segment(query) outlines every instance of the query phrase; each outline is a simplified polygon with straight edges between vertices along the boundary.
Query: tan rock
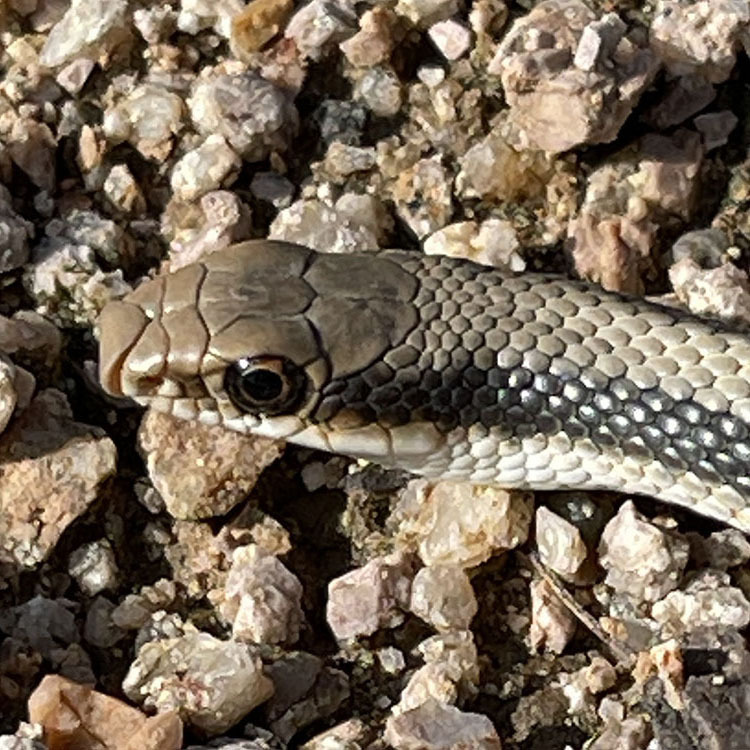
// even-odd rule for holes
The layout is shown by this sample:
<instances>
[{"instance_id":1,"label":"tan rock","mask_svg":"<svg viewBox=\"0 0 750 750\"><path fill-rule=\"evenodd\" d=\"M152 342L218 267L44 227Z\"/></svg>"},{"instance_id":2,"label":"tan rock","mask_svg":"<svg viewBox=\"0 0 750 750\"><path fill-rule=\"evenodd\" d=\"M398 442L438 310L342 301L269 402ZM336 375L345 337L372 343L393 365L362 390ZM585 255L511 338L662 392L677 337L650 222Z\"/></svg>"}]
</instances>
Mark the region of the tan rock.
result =
<instances>
[{"instance_id":1,"label":"tan rock","mask_svg":"<svg viewBox=\"0 0 750 750\"><path fill-rule=\"evenodd\" d=\"M179 13L177 17L177 25L178 29L192 35L199 33L203 29L211 28L222 37L226 39L230 37L232 19L243 11L243 0L181 0Z\"/></svg>"},{"instance_id":2,"label":"tan rock","mask_svg":"<svg viewBox=\"0 0 750 750\"><path fill-rule=\"evenodd\" d=\"M466 258L482 264L518 272L525 270L525 263L519 252L520 242L511 222L502 219L490 218L479 224L474 221L465 221L447 225L425 239L423 243L424 253L429 254L446 255Z\"/></svg>"},{"instance_id":3,"label":"tan rock","mask_svg":"<svg viewBox=\"0 0 750 750\"><path fill-rule=\"evenodd\" d=\"M412 673L393 711L394 715L402 714L419 706L432 699L445 704L453 704L462 696L474 693L480 677L478 654L471 631L459 630L428 638L417 646L416 651L424 657L425 664Z\"/></svg>"},{"instance_id":4,"label":"tan rock","mask_svg":"<svg viewBox=\"0 0 750 750\"><path fill-rule=\"evenodd\" d=\"M466 198L477 197L502 201L515 201L544 196L545 187L554 174L554 163L550 156L539 150L515 148L509 141L510 133L504 132L505 128L500 127L469 148L461 159L461 169L456 179L456 188L459 194Z\"/></svg>"},{"instance_id":5,"label":"tan rock","mask_svg":"<svg viewBox=\"0 0 750 750\"><path fill-rule=\"evenodd\" d=\"M357 747L357 743L363 745L371 733L366 723L359 719L354 718L343 722L317 735L301 746L301 750L345 750L351 747Z\"/></svg>"},{"instance_id":6,"label":"tan rock","mask_svg":"<svg viewBox=\"0 0 750 750\"><path fill-rule=\"evenodd\" d=\"M265 438L241 435L218 427L210 427L191 422L188 428L183 420L152 411L144 417L139 433L139 445L146 462L151 480L165 501L168 512L176 518L187 519L205 518L224 514L244 499L254 486L263 469L279 457L283 449L281 443Z\"/></svg>"},{"instance_id":7,"label":"tan rock","mask_svg":"<svg viewBox=\"0 0 750 750\"><path fill-rule=\"evenodd\" d=\"M0 538L2 542L0 561L11 561L24 566L34 566L45 558L69 524L83 513L96 496L99 484L116 470L116 448L102 430L73 421L70 408L64 395L58 391L50 389L40 393L0 438Z\"/></svg>"},{"instance_id":8,"label":"tan rock","mask_svg":"<svg viewBox=\"0 0 750 750\"><path fill-rule=\"evenodd\" d=\"M420 750L427 748L434 750L459 750L463 748L472 748L472 750L501 750L501 742L492 723L485 715L463 712L452 706L443 704L434 699L430 699L418 707L397 716L390 717L386 724L385 740L397 750Z\"/></svg>"},{"instance_id":9,"label":"tan rock","mask_svg":"<svg viewBox=\"0 0 750 750\"><path fill-rule=\"evenodd\" d=\"M346 178L355 173L368 171L375 166L376 158L375 149L371 147L365 148L342 143L338 141L333 141L327 151L322 165L326 172L338 182L345 182Z\"/></svg>"},{"instance_id":10,"label":"tan rock","mask_svg":"<svg viewBox=\"0 0 750 750\"><path fill-rule=\"evenodd\" d=\"M126 140L146 158L161 161L165 160L172 150L174 143L174 136L180 131L185 108L181 97L162 86L151 84L144 84L137 87L118 103L105 111L102 125L104 133L109 141L116 145Z\"/></svg>"},{"instance_id":11,"label":"tan rock","mask_svg":"<svg viewBox=\"0 0 750 750\"><path fill-rule=\"evenodd\" d=\"M670 267L669 278L678 299L688 307L694 314L720 317L729 321L739 322L745 325L750 325L750 281L747 272L730 263L725 263L717 268L703 269L694 259L685 257Z\"/></svg>"},{"instance_id":12,"label":"tan rock","mask_svg":"<svg viewBox=\"0 0 750 750\"><path fill-rule=\"evenodd\" d=\"M302 56L316 61L322 59L335 44L351 36L355 29L357 20L352 5L344 0L311 0L299 6L284 30L285 37L292 40Z\"/></svg>"},{"instance_id":13,"label":"tan rock","mask_svg":"<svg viewBox=\"0 0 750 750\"><path fill-rule=\"evenodd\" d=\"M436 23L431 26L428 32L429 38L446 60L454 61L463 56L470 49L472 37L471 31L454 19L450 19Z\"/></svg>"},{"instance_id":14,"label":"tan rock","mask_svg":"<svg viewBox=\"0 0 750 750\"><path fill-rule=\"evenodd\" d=\"M370 222L362 222L367 218L364 214L354 215L345 210L340 210L338 205L332 205L316 199L301 199L279 212L269 228L269 238L300 243L323 252L337 252L341 253L360 252L379 248L379 231L373 229ZM373 200L370 196L362 196Z\"/></svg>"},{"instance_id":15,"label":"tan rock","mask_svg":"<svg viewBox=\"0 0 750 750\"><path fill-rule=\"evenodd\" d=\"M51 191L55 185L55 139L49 127L43 123L19 118L14 124L10 134L6 141L9 155L13 161L29 178L36 186L42 189Z\"/></svg>"},{"instance_id":16,"label":"tan rock","mask_svg":"<svg viewBox=\"0 0 750 750\"><path fill-rule=\"evenodd\" d=\"M172 200L162 216L162 232L169 239L171 252L169 268L174 271L200 259L206 254L225 247L232 243L248 238L251 225L251 210L234 192L218 190L203 195L198 202L188 204L176 199Z\"/></svg>"},{"instance_id":17,"label":"tan rock","mask_svg":"<svg viewBox=\"0 0 750 750\"><path fill-rule=\"evenodd\" d=\"M595 705L594 696L612 687L617 679L617 674L613 666L602 657L594 656L589 665L575 672L564 677L563 692L570 705L570 713L577 714Z\"/></svg>"},{"instance_id":18,"label":"tan rock","mask_svg":"<svg viewBox=\"0 0 750 750\"><path fill-rule=\"evenodd\" d=\"M56 77L56 81L72 95L78 94L85 84L95 65L94 61L89 58L81 57L72 61L61 70Z\"/></svg>"},{"instance_id":19,"label":"tan rock","mask_svg":"<svg viewBox=\"0 0 750 750\"><path fill-rule=\"evenodd\" d=\"M231 558L231 551L223 535L216 535L209 524L204 522L184 521L178 519L173 526L174 541L166 547L164 554L172 569L174 580L184 585L189 596L195 598L206 595L210 590L223 588Z\"/></svg>"},{"instance_id":20,"label":"tan rock","mask_svg":"<svg viewBox=\"0 0 750 750\"><path fill-rule=\"evenodd\" d=\"M605 164L590 175L580 213L569 222L568 235L577 271L582 276L612 290L638 294L643 292L643 277L653 270L656 261L651 255L660 225L666 217L687 219L691 214L695 199L703 153L700 137L694 132L680 130L670 137L653 134L644 137L634 147L621 152L618 159Z\"/></svg>"},{"instance_id":21,"label":"tan rock","mask_svg":"<svg viewBox=\"0 0 750 750\"><path fill-rule=\"evenodd\" d=\"M411 611L426 622L431 624L440 631L462 629L468 628L471 621L478 611L478 605L469 578L461 568L454 566L423 567L416 575L412 583L410 606Z\"/></svg>"},{"instance_id":22,"label":"tan rock","mask_svg":"<svg viewBox=\"0 0 750 750\"><path fill-rule=\"evenodd\" d=\"M367 67L381 64L387 62L396 41L394 37L394 28L397 18L391 9L381 6L377 6L363 13L359 21L360 29L357 33L339 45L341 50L352 65L359 67Z\"/></svg>"},{"instance_id":23,"label":"tan rock","mask_svg":"<svg viewBox=\"0 0 750 750\"><path fill-rule=\"evenodd\" d=\"M653 604L651 614L661 627L661 634L663 638L679 636L707 627L723 627L741 630L750 623L750 603L741 589L730 585L730 579L727 573L718 573L709 569L701 572L684 590L672 591L663 598Z\"/></svg>"},{"instance_id":24,"label":"tan rock","mask_svg":"<svg viewBox=\"0 0 750 750\"><path fill-rule=\"evenodd\" d=\"M459 10L460 4L459 0L399 0L395 9L398 14L407 18L416 26L423 28L452 16Z\"/></svg>"},{"instance_id":25,"label":"tan rock","mask_svg":"<svg viewBox=\"0 0 750 750\"><path fill-rule=\"evenodd\" d=\"M82 126L78 141L78 151L77 160L79 165L84 172L88 172L101 165L106 147L106 143L101 139L97 137L97 132L88 124Z\"/></svg>"},{"instance_id":26,"label":"tan rock","mask_svg":"<svg viewBox=\"0 0 750 750\"><path fill-rule=\"evenodd\" d=\"M168 5L153 5L149 7L136 9L133 14L133 21L136 28L147 43L151 44L157 44L166 40L174 31L176 27L177 15L176 11Z\"/></svg>"},{"instance_id":27,"label":"tan rock","mask_svg":"<svg viewBox=\"0 0 750 750\"><path fill-rule=\"evenodd\" d=\"M421 239L443 227L449 222L453 211L451 196L451 180L440 156L434 156L420 160L398 177L393 188L393 197L396 204L396 212L417 238Z\"/></svg>"},{"instance_id":28,"label":"tan rock","mask_svg":"<svg viewBox=\"0 0 750 750\"><path fill-rule=\"evenodd\" d=\"M642 186L641 197L649 204L657 207L665 213L688 219L691 214L696 197L699 173L703 155L703 149L700 138L692 131L680 130L670 137L652 134L643 137L639 145L639 173L634 181Z\"/></svg>"},{"instance_id":29,"label":"tan rock","mask_svg":"<svg viewBox=\"0 0 750 750\"><path fill-rule=\"evenodd\" d=\"M268 42L279 33L292 12L294 5L293 0L254 0L247 5L243 11L232 18L230 41L230 50L241 60L250 53L258 51Z\"/></svg>"},{"instance_id":30,"label":"tan rock","mask_svg":"<svg viewBox=\"0 0 750 750\"><path fill-rule=\"evenodd\" d=\"M531 609L532 619L528 635L531 646L535 651L543 648L554 653L562 653L565 648L575 633L577 623L575 618L554 592L546 581L538 579L531 583L530 589L531 595Z\"/></svg>"},{"instance_id":31,"label":"tan rock","mask_svg":"<svg viewBox=\"0 0 750 750\"><path fill-rule=\"evenodd\" d=\"M400 111L404 98L404 91L400 79L393 69L388 64L360 69L355 79L354 94L356 99L361 100L377 117L392 117Z\"/></svg>"},{"instance_id":32,"label":"tan rock","mask_svg":"<svg viewBox=\"0 0 750 750\"><path fill-rule=\"evenodd\" d=\"M105 61L116 47L126 44L130 38L129 25L126 21L128 6L127 0L73 0L64 15L52 28L40 53L40 64L50 67L57 67L79 57L91 57Z\"/></svg>"},{"instance_id":33,"label":"tan rock","mask_svg":"<svg viewBox=\"0 0 750 750\"><path fill-rule=\"evenodd\" d=\"M138 750L179 750L182 746L182 722L173 710L151 717L121 701L57 675L47 675L29 698L28 708L30 721L40 724L44 727L44 739L49 750Z\"/></svg>"},{"instance_id":34,"label":"tan rock","mask_svg":"<svg viewBox=\"0 0 750 750\"><path fill-rule=\"evenodd\" d=\"M241 167L241 161L222 135L212 134L199 146L187 152L175 165L172 171L170 182L174 194L181 200L191 201L207 193L232 183Z\"/></svg>"},{"instance_id":35,"label":"tan rock","mask_svg":"<svg viewBox=\"0 0 750 750\"><path fill-rule=\"evenodd\" d=\"M579 529L568 521L542 505L536 512L536 539L540 561L545 565L567 580L573 580L586 559L588 551L584 543Z\"/></svg>"},{"instance_id":36,"label":"tan rock","mask_svg":"<svg viewBox=\"0 0 750 750\"><path fill-rule=\"evenodd\" d=\"M606 289L630 293L641 293L643 289L642 272L647 272L651 267L650 249L657 226L652 222L644 221L634 222L626 216L610 216L598 218L584 209L570 224L569 235L573 241L575 266L580 275L599 284Z\"/></svg>"},{"instance_id":37,"label":"tan rock","mask_svg":"<svg viewBox=\"0 0 750 750\"><path fill-rule=\"evenodd\" d=\"M307 63L292 39L283 37L265 49L259 55L255 63L259 66L259 72L269 81L295 95L301 91L307 75Z\"/></svg>"},{"instance_id":38,"label":"tan rock","mask_svg":"<svg viewBox=\"0 0 750 750\"><path fill-rule=\"evenodd\" d=\"M125 164L119 164L112 167L103 184L104 193L115 208L127 214L139 214L145 211L146 203L135 178Z\"/></svg>"},{"instance_id":39,"label":"tan rock","mask_svg":"<svg viewBox=\"0 0 750 750\"><path fill-rule=\"evenodd\" d=\"M655 602L677 587L688 561L689 547L687 541L676 534L669 533L650 522L636 510L633 502L627 501L604 529L599 546L600 563L607 572L605 583L617 591L628 596L637 602Z\"/></svg>"},{"instance_id":40,"label":"tan rock","mask_svg":"<svg viewBox=\"0 0 750 750\"><path fill-rule=\"evenodd\" d=\"M223 136L235 152L246 161L253 162L265 160L273 151L284 152L298 131L299 121L298 113L288 93L253 70L223 73L221 67L213 68L207 67L202 70L192 89L188 104L192 120L198 132L205 136L216 134Z\"/></svg>"},{"instance_id":41,"label":"tan rock","mask_svg":"<svg viewBox=\"0 0 750 750\"><path fill-rule=\"evenodd\" d=\"M459 482L442 481L431 485L423 480L413 480L407 487L390 520L398 524L397 543L404 548L417 549L425 565L453 565L469 568L480 564L499 552L516 547L527 539L533 512L532 496L523 492L510 492L493 487Z\"/></svg>"}]
</instances>

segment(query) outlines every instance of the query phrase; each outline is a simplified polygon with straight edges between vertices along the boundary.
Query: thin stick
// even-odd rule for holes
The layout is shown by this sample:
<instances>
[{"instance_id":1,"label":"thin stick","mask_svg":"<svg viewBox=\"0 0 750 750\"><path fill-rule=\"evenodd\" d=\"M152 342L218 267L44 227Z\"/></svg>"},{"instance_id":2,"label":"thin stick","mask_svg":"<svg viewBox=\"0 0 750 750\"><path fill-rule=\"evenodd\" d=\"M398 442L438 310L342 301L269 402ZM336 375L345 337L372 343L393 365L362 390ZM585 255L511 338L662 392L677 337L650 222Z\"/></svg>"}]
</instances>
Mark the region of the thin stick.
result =
<instances>
[{"instance_id":1,"label":"thin stick","mask_svg":"<svg viewBox=\"0 0 750 750\"><path fill-rule=\"evenodd\" d=\"M541 578L545 581L552 591L567 609L590 631L605 644L621 665L627 667L632 666L635 660L635 653L625 646L619 644L603 630L596 619L585 610L566 589L555 573L542 564L537 555L533 552L528 555L517 551L516 554Z\"/></svg>"}]
</instances>

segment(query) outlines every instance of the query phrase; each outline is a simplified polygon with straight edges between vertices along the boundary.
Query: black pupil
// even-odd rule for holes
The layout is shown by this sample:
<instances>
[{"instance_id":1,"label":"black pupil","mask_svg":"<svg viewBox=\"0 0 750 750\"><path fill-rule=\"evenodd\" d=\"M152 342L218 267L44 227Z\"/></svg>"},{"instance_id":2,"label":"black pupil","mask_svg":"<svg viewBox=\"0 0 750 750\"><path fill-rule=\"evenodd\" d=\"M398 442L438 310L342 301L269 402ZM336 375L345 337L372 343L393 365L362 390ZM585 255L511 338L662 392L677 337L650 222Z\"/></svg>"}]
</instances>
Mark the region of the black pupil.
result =
<instances>
[{"instance_id":1,"label":"black pupil","mask_svg":"<svg viewBox=\"0 0 750 750\"><path fill-rule=\"evenodd\" d=\"M254 369L242 375L242 384L245 391L254 401L264 402L272 400L276 398L281 394L283 387L283 380L279 374L270 370L264 369Z\"/></svg>"}]
</instances>

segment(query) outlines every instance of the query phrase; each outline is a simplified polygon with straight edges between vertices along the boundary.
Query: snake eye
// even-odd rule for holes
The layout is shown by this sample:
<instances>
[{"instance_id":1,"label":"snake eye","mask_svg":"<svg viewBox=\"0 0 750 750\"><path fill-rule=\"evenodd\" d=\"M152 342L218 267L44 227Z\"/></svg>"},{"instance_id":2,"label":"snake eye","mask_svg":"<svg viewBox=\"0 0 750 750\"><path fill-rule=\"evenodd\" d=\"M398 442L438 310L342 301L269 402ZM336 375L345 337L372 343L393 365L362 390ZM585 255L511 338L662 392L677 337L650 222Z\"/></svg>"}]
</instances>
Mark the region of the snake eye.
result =
<instances>
[{"instance_id":1,"label":"snake eye","mask_svg":"<svg viewBox=\"0 0 750 750\"><path fill-rule=\"evenodd\" d=\"M224 378L224 387L233 404L242 411L273 416L292 412L299 403L304 391L305 375L301 369L287 358L268 356L241 358L227 368Z\"/></svg>"}]
</instances>

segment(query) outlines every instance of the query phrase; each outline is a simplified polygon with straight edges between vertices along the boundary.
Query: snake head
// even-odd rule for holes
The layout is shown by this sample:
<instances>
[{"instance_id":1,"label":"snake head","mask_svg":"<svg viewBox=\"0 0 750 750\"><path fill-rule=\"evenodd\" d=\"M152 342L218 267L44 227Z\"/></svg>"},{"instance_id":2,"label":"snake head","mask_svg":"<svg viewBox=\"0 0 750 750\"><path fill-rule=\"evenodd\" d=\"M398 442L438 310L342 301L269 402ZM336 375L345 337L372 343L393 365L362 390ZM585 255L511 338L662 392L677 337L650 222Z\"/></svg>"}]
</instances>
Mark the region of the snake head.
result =
<instances>
[{"instance_id":1,"label":"snake head","mask_svg":"<svg viewBox=\"0 0 750 750\"><path fill-rule=\"evenodd\" d=\"M211 254L202 261L145 282L124 299L108 304L100 316L100 380L110 394L132 397L137 402L174 415L212 425L220 424L237 431L289 439L302 445L361 456L382 456L392 450L386 434L368 403L366 392L353 393L350 378L375 367L394 346L400 345L419 320L411 301L418 285L414 276L381 253L353 255L325 255L291 243L252 240Z\"/></svg>"}]
</instances>

